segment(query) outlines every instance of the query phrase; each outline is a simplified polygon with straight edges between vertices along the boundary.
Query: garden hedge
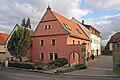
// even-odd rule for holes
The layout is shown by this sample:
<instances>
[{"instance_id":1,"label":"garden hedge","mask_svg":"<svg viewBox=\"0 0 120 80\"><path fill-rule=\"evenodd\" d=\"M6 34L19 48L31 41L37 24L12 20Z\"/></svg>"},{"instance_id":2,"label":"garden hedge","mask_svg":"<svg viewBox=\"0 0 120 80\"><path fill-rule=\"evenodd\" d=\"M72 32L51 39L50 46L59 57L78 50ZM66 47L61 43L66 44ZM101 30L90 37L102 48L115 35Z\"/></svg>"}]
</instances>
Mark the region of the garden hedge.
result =
<instances>
[{"instance_id":1,"label":"garden hedge","mask_svg":"<svg viewBox=\"0 0 120 80\"><path fill-rule=\"evenodd\" d=\"M13 67L26 69L35 69L35 63L29 62L11 62L7 65L10 67Z\"/></svg>"},{"instance_id":2,"label":"garden hedge","mask_svg":"<svg viewBox=\"0 0 120 80\"><path fill-rule=\"evenodd\" d=\"M60 67L66 65L68 63L68 59L64 58L58 58L58 59L52 62L53 65L54 63L55 67Z\"/></svg>"},{"instance_id":3,"label":"garden hedge","mask_svg":"<svg viewBox=\"0 0 120 80\"><path fill-rule=\"evenodd\" d=\"M76 63L75 68L81 70L82 69L86 69L86 65L84 64L77 64Z\"/></svg>"}]
</instances>

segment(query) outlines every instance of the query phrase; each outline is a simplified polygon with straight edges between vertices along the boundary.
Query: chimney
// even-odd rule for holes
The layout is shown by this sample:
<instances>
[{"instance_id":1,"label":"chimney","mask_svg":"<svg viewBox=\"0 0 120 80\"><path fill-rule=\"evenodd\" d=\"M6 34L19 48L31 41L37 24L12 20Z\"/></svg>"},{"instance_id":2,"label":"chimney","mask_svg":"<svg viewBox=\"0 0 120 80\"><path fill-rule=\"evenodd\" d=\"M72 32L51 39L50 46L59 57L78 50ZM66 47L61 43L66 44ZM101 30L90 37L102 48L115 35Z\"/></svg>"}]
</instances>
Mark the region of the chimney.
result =
<instances>
[{"instance_id":1,"label":"chimney","mask_svg":"<svg viewBox=\"0 0 120 80\"><path fill-rule=\"evenodd\" d=\"M82 24L84 25L84 20L82 20Z\"/></svg>"}]
</instances>

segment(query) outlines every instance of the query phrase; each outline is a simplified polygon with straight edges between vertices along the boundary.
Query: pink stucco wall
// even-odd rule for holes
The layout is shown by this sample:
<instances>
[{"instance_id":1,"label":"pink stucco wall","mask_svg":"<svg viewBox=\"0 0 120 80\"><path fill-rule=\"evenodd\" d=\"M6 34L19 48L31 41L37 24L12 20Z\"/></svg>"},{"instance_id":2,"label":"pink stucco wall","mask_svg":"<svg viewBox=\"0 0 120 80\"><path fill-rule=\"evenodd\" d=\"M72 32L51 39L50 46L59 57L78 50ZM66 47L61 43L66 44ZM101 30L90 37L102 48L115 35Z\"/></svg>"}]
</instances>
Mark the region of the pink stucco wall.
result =
<instances>
[{"instance_id":1,"label":"pink stucco wall","mask_svg":"<svg viewBox=\"0 0 120 80\"><path fill-rule=\"evenodd\" d=\"M79 55L80 53L80 62L83 63L83 59L82 56L83 58L81 47L82 49L82 45L67 45L67 39L66 35L60 35L58 36L50 36L36 37L33 39L32 55L32 60L38 62L50 62L51 61L49 57L49 53L53 53L57 52L59 57L60 58L64 57L68 59L69 59L69 57L70 53L74 51L78 52ZM78 58L76 58L73 60L71 56L71 61L69 62L74 63L78 62ZM40 53L43 52L44 54L44 60L40 60ZM56 41L56 45L51 45L51 39L55 39ZM41 39L44 40L44 45L40 45L40 41ZM76 54L75 57L77 57Z\"/></svg>"}]
</instances>

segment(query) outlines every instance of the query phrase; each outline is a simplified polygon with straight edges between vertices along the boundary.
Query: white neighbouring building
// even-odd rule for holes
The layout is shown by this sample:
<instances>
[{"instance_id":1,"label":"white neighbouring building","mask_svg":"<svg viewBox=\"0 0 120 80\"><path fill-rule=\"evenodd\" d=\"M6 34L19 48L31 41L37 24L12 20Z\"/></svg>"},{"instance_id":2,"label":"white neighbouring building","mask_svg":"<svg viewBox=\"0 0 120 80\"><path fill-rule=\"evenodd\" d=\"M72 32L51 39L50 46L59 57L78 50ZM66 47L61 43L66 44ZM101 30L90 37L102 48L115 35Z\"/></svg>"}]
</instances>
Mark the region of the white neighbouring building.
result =
<instances>
[{"instance_id":1,"label":"white neighbouring building","mask_svg":"<svg viewBox=\"0 0 120 80\"><path fill-rule=\"evenodd\" d=\"M101 38L99 32L95 31L98 33L96 34L92 32L91 33L91 53L95 55L96 56L102 55L101 54Z\"/></svg>"},{"instance_id":2,"label":"white neighbouring building","mask_svg":"<svg viewBox=\"0 0 120 80\"><path fill-rule=\"evenodd\" d=\"M74 22L76 22L79 26L80 24L80 26L83 30L89 37L91 40L90 49L91 51L89 53L89 57L91 54L95 54L93 55L97 56L101 55L101 35L99 31L90 25L88 25L84 24L84 20L82 20L82 23L77 20L73 17L71 20Z\"/></svg>"}]
</instances>

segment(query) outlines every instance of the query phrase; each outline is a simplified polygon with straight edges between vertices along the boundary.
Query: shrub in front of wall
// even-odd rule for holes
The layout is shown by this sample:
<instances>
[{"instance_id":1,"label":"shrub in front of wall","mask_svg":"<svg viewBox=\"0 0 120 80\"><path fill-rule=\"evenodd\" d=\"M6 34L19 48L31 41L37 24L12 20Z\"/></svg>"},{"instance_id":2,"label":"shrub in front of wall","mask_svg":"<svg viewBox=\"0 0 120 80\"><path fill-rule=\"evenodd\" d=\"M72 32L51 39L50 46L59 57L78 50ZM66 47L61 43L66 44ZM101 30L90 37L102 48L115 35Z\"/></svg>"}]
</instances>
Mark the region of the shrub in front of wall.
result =
<instances>
[{"instance_id":1,"label":"shrub in front of wall","mask_svg":"<svg viewBox=\"0 0 120 80\"><path fill-rule=\"evenodd\" d=\"M86 65L84 64L77 64L76 63L75 68L79 70L84 69L86 69Z\"/></svg>"},{"instance_id":2,"label":"shrub in front of wall","mask_svg":"<svg viewBox=\"0 0 120 80\"><path fill-rule=\"evenodd\" d=\"M60 58L56 60L51 63L55 65L55 67L60 67L66 65L68 63L68 59L64 58Z\"/></svg>"},{"instance_id":3,"label":"shrub in front of wall","mask_svg":"<svg viewBox=\"0 0 120 80\"><path fill-rule=\"evenodd\" d=\"M11 62L7 65L10 67L20 68L27 69L35 69L35 64L31 62Z\"/></svg>"},{"instance_id":4,"label":"shrub in front of wall","mask_svg":"<svg viewBox=\"0 0 120 80\"><path fill-rule=\"evenodd\" d=\"M120 64L118 64L117 66L116 64L116 69L120 69Z\"/></svg>"}]
</instances>

